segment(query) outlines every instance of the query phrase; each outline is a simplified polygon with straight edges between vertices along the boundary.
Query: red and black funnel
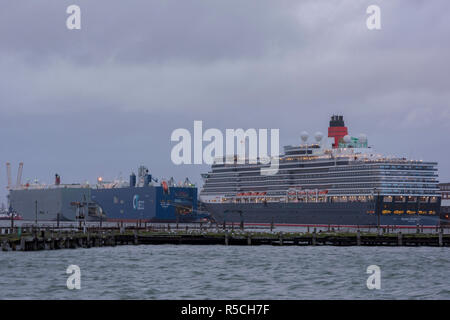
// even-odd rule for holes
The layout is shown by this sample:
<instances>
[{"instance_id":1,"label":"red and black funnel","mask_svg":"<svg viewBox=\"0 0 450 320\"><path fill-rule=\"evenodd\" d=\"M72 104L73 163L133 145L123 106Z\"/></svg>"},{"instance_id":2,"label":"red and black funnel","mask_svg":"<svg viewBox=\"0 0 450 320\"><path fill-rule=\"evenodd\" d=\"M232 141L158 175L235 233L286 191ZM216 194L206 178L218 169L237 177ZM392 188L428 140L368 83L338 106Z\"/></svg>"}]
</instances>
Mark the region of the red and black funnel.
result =
<instances>
[{"instance_id":1,"label":"red and black funnel","mask_svg":"<svg viewBox=\"0 0 450 320\"><path fill-rule=\"evenodd\" d=\"M339 143L343 138L344 136L348 135L348 130L344 123L343 116L341 115L334 115L331 117L330 124L328 130L328 137L331 137L335 139L333 144L333 148L337 148L339 147Z\"/></svg>"}]
</instances>

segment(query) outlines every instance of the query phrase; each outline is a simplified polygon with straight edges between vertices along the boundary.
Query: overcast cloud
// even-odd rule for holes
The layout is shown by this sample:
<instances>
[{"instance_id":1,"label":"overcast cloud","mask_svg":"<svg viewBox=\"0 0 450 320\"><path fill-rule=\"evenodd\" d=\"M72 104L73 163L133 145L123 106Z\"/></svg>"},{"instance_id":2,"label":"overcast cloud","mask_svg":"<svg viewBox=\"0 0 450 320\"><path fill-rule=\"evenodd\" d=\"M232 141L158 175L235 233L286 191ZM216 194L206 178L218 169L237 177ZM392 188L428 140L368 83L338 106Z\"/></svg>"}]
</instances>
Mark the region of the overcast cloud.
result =
<instances>
[{"instance_id":1,"label":"overcast cloud","mask_svg":"<svg viewBox=\"0 0 450 320\"><path fill-rule=\"evenodd\" d=\"M2 0L0 15L0 105L1 165L11 160L15 174L19 160L25 162L24 177L50 182L57 171L62 177L63 183L95 179L99 174L113 179L121 172L124 177L141 163L149 166L155 176L201 181L199 174L207 170L208 166L174 166L170 160L170 133L178 127L192 129L194 120L203 120L205 128L280 128L281 145L298 143L301 130L326 132L330 115L343 114L351 134L367 133L370 142L379 152L440 162L440 181L450 181L449 157L450 105L450 2L446 0L323 1L257 0L119 0L23 1ZM65 26L67 5L78 4L82 11L82 31L69 31ZM366 7L372 4L381 6L382 31L369 31L366 27ZM1 186L7 185L3 168L0 172Z\"/></svg>"}]
</instances>

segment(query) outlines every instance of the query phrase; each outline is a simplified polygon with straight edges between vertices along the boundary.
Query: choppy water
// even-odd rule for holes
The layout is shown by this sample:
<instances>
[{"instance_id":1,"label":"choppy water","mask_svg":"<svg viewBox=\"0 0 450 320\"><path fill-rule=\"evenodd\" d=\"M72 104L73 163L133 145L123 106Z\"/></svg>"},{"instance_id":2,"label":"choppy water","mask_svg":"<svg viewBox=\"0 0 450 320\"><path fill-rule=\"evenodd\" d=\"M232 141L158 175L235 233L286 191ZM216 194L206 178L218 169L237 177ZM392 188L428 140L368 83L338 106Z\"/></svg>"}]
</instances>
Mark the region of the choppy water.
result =
<instances>
[{"instance_id":1,"label":"choppy water","mask_svg":"<svg viewBox=\"0 0 450 320\"><path fill-rule=\"evenodd\" d=\"M450 299L450 252L449 248L361 247L277 247L267 246L242 247L234 246L183 246L165 245L158 246L140 245L68 250L29 252L0 252L0 299L7 299ZM66 286L66 268L73 263L81 268L81 290L69 290ZM366 269L368 265L378 265L381 269L381 290L369 290L366 285L367 278Z\"/></svg>"}]
</instances>

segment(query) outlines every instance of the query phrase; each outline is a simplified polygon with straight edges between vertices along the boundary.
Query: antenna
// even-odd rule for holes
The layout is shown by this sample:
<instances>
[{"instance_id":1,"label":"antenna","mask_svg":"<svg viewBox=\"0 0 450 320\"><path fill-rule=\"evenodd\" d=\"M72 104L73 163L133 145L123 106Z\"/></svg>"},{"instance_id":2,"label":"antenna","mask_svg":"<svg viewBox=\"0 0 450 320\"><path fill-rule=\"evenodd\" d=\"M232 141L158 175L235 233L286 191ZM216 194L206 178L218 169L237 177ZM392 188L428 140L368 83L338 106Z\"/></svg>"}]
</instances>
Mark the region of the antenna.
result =
<instances>
[{"instance_id":1,"label":"antenna","mask_svg":"<svg viewBox=\"0 0 450 320\"><path fill-rule=\"evenodd\" d=\"M301 134L301 141L302 139L303 143L306 143L307 139L308 141L309 134L305 131L304 130Z\"/></svg>"},{"instance_id":2,"label":"antenna","mask_svg":"<svg viewBox=\"0 0 450 320\"><path fill-rule=\"evenodd\" d=\"M323 137L323 133L319 131L315 133L315 139L317 143L321 143L319 142L321 141Z\"/></svg>"},{"instance_id":3,"label":"antenna","mask_svg":"<svg viewBox=\"0 0 450 320\"><path fill-rule=\"evenodd\" d=\"M359 141L364 144L365 143L367 143L367 135L362 133L359 135Z\"/></svg>"},{"instance_id":4,"label":"antenna","mask_svg":"<svg viewBox=\"0 0 450 320\"><path fill-rule=\"evenodd\" d=\"M343 141L346 143L350 143L351 142L351 138L350 135L346 135L343 137Z\"/></svg>"}]
</instances>

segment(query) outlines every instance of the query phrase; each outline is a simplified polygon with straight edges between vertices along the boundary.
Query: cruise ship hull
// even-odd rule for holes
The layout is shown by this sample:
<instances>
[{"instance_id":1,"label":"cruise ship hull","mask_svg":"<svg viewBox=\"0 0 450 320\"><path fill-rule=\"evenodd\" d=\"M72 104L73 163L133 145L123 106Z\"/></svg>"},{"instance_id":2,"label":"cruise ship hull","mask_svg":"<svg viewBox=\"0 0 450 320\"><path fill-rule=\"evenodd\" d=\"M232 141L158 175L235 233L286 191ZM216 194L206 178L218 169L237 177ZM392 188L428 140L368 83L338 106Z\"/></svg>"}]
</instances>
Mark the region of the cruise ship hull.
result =
<instances>
[{"instance_id":1,"label":"cruise ship hull","mask_svg":"<svg viewBox=\"0 0 450 320\"><path fill-rule=\"evenodd\" d=\"M329 225L352 226L378 226L378 217L374 202L357 202L355 203L247 203L242 204L226 203L217 204L211 203L205 203L206 209L210 212L217 223L225 223L264 224L287 225ZM380 225L385 226L414 226L418 224L426 226L435 226L439 225L439 215L399 215L391 214L389 215L379 214Z\"/></svg>"}]
</instances>

